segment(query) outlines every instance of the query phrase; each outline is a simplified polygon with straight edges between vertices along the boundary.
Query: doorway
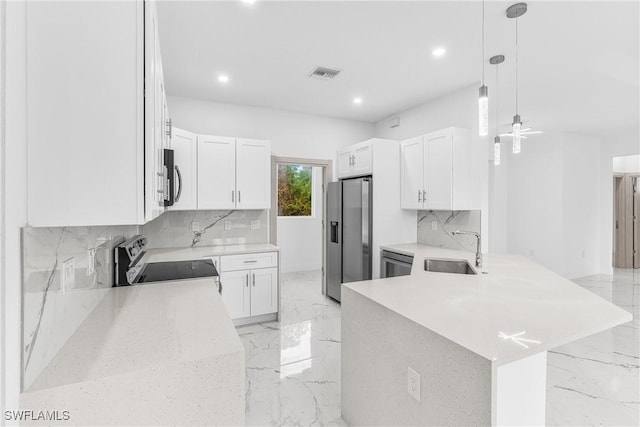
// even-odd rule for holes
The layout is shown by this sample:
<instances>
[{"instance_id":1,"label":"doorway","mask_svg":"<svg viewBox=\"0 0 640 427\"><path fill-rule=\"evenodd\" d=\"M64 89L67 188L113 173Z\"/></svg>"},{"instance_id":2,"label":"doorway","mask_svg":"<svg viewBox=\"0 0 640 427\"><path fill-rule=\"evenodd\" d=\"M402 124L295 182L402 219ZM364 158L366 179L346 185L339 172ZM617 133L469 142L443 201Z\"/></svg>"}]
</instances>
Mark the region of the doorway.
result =
<instances>
[{"instance_id":1,"label":"doorway","mask_svg":"<svg viewBox=\"0 0 640 427\"><path fill-rule=\"evenodd\" d=\"M640 268L640 156L628 156L624 157L614 158L613 196L614 214L613 235L614 243L613 264L615 268Z\"/></svg>"},{"instance_id":2,"label":"doorway","mask_svg":"<svg viewBox=\"0 0 640 427\"><path fill-rule=\"evenodd\" d=\"M285 273L320 271L321 277L321 295L326 294L325 261L326 254L325 244L326 190L328 182L332 176L332 160L283 157L272 156L272 180L269 242L280 247L280 270Z\"/></svg>"}]
</instances>

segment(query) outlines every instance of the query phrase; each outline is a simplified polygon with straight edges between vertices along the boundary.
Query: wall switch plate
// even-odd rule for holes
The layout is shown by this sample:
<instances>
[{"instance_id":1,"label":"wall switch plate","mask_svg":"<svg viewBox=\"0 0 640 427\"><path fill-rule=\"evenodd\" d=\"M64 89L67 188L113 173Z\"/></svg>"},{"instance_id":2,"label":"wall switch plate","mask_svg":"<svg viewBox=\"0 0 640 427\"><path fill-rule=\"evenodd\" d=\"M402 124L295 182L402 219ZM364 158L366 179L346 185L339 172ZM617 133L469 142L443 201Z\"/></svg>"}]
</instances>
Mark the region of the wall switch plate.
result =
<instances>
[{"instance_id":1,"label":"wall switch plate","mask_svg":"<svg viewBox=\"0 0 640 427\"><path fill-rule=\"evenodd\" d=\"M61 286L61 290L63 295L70 289L74 287L75 283L75 260L73 257L68 259L62 263Z\"/></svg>"},{"instance_id":2,"label":"wall switch plate","mask_svg":"<svg viewBox=\"0 0 640 427\"><path fill-rule=\"evenodd\" d=\"M421 398L420 375L416 371L409 367L408 368L408 391L409 395L413 397L416 401L421 402Z\"/></svg>"},{"instance_id":3,"label":"wall switch plate","mask_svg":"<svg viewBox=\"0 0 640 427\"><path fill-rule=\"evenodd\" d=\"M252 220L251 223L251 230L255 230L260 229L260 220Z\"/></svg>"},{"instance_id":4,"label":"wall switch plate","mask_svg":"<svg viewBox=\"0 0 640 427\"><path fill-rule=\"evenodd\" d=\"M432 221L431 223L431 227L432 231L437 231L438 227L438 222L436 221Z\"/></svg>"},{"instance_id":5,"label":"wall switch plate","mask_svg":"<svg viewBox=\"0 0 640 427\"><path fill-rule=\"evenodd\" d=\"M230 220L226 220L225 222L224 220L224 229L227 231L231 230L232 222Z\"/></svg>"},{"instance_id":6,"label":"wall switch plate","mask_svg":"<svg viewBox=\"0 0 640 427\"><path fill-rule=\"evenodd\" d=\"M87 251L87 265L86 274L87 276L91 276L95 271L95 262L96 250L97 249L93 248Z\"/></svg>"},{"instance_id":7,"label":"wall switch plate","mask_svg":"<svg viewBox=\"0 0 640 427\"><path fill-rule=\"evenodd\" d=\"M200 231L200 227L199 222L195 221L194 220L191 224L191 231L194 232L198 232Z\"/></svg>"}]
</instances>

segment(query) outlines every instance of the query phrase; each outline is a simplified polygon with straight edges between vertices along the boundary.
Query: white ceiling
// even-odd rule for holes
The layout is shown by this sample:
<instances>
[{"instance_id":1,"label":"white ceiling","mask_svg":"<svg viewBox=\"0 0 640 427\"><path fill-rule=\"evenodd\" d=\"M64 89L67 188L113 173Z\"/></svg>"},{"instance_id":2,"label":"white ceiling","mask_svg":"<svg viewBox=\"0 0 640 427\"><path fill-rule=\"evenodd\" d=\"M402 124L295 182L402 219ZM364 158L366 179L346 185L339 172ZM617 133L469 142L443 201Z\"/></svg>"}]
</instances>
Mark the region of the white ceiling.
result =
<instances>
[{"instance_id":1,"label":"white ceiling","mask_svg":"<svg viewBox=\"0 0 640 427\"><path fill-rule=\"evenodd\" d=\"M376 122L393 114L470 85L477 85L481 77L481 1L296 1L282 2L258 0L254 5L233 1L161 1L158 6L161 45L167 90L169 94L222 102L266 107L348 119ZM616 129L629 128L637 130L640 112L639 103L639 2L589 1L529 1L529 10L519 21L520 112L524 121L537 128L600 134ZM513 1L486 1L486 60L496 54L504 54L507 60L500 67L501 122L508 123L514 113L515 22L505 17L505 10ZM309 79L307 75L315 65L341 68L343 72L332 82ZM491 100L495 103L495 67L486 63L486 78ZM442 58L434 58L430 52L437 46L444 46L448 51ZM230 82L224 86L216 80L219 73L229 74ZM363 104L353 105L352 98L362 96Z\"/></svg>"}]
</instances>

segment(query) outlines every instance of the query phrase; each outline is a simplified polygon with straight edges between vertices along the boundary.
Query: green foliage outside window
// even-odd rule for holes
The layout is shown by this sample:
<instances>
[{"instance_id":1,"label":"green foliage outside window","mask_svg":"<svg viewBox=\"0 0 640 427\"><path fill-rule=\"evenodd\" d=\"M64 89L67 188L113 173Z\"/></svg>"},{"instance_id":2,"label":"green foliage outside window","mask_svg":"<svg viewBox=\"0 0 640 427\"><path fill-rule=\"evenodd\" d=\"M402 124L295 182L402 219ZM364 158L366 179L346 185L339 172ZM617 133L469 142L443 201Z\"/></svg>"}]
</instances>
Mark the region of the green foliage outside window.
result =
<instances>
[{"instance_id":1,"label":"green foliage outside window","mask_svg":"<svg viewBox=\"0 0 640 427\"><path fill-rule=\"evenodd\" d=\"M311 216L312 198L312 168L299 165L278 165L278 216Z\"/></svg>"}]
</instances>

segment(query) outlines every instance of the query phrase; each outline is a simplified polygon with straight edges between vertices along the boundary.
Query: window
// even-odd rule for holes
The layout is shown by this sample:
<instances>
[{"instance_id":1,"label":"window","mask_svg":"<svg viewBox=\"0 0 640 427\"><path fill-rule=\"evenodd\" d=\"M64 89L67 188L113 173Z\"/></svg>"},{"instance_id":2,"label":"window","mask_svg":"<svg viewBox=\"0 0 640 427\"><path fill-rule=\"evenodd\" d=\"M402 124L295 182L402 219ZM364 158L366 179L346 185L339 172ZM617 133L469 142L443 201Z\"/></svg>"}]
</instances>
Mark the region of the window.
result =
<instances>
[{"instance_id":1,"label":"window","mask_svg":"<svg viewBox=\"0 0 640 427\"><path fill-rule=\"evenodd\" d=\"M299 165L294 165L278 164L278 216L289 217L312 217L312 167Z\"/></svg>"}]
</instances>

